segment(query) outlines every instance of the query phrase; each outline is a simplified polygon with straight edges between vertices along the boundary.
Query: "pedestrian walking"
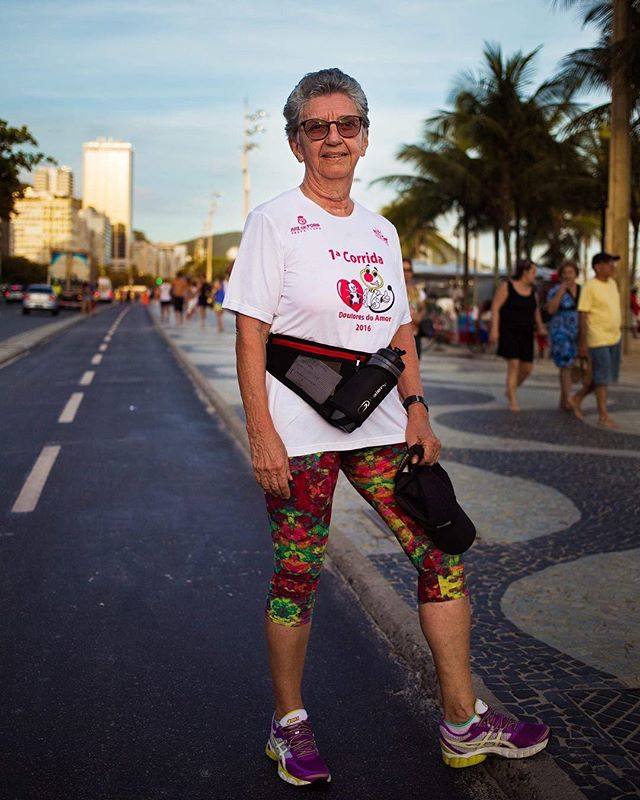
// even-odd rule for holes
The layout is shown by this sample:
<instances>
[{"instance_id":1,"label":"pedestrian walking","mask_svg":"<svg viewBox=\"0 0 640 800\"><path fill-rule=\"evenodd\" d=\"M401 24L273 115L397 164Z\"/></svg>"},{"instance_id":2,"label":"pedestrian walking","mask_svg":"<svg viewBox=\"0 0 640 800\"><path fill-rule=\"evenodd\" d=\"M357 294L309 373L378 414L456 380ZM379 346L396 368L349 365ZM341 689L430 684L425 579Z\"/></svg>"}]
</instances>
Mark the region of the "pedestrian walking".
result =
<instances>
[{"instance_id":1,"label":"pedestrian walking","mask_svg":"<svg viewBox=\"0 0 640 800\"><path fill-rule=\"evenodd\" d=\"M91 285L88 281L83 281L81 287L81 312L84 314L91 315L93 311L93 293Z\"/></svg>"},{"instance_id":2,"label":"pedestrian walking","mask_svg":"<svg viewBox=\"0 0 640 800\"><path fill-rule=\"evenodd\" d=\"M302 184L255 208L248 218L223 306L237 314L237 366L255 477L264 490L276 560L266 605L266 630L275 704L266 750L284 781L299 786L330 781L330 772L318 749L302 695L301 685L313 606L327 542L333 493L340 469L387 523L418 572L419 618L438 672L444 712L440 725L440 744L445 762L453 767L477 764L489 753L520 758L545 748L550 733L546 725L514 721L474 696L469 663L470 609L461 556L444 554L394 499L394 477L410 446L421 444L424 465L438 461L441 445L431 428L420 375L397 232L390 222L350 198L356 164L366 154L369 134L368 102L356 80L335 68L307 74L291 92L284 109L289 147L304 169ZM309 399L341 378L316 355L329 352L349 366L384 347L388 356L399 358L390 348L405 350L398 386L352 434L329 423L311 404L289 388L293 367L285 374L292 352L300 386L307 385Z\"/></svg>"},{"instance_id":3,"label":"pedestrian walking","mask_svg":"<svg viewBox=\"0 0 640 800\"><path fill-rule=\"evenodd\" d=\"M640 338L640 302L638 298L638 290L635 286L631 289L630 296L631 326L632 334L633 338Z\"/></svg>"},{"instance_id":4,"label":"pedestrian walking","mask_svg":"<svg viewBox=\"0 0 640 800\"><path fill-rule=\"evenodd\" d=\"M223 304L225 296L225 286L223 281L217 280L214 285L213 304L214 311L216 316L217 328L218 333L222 333L224 330L224 322L223 317L224 311Z\"/></svg>"},{"instance_id":5,"label":"pedestrian walking","mask_svg":"<svg viewBox=\"0 0 640 800\"><path fill-rule=\"evenodd\" d=\"M178 326L182 326L183 322L183 315L185 299L188 289L188 282L184 275L179 271L172 282L172 289L171 289L174 311L174 317Z\"/></svg>"},{"instance_id":6,"label":"pedestrian walking","mask_svg":"<svg viewBox=\"0 0 640 800\"><path fill-rule=\"evenodd\" d=\"M403 258L402 264L404 277L407 290L412 327L418 359L421 359L422 345L422 335L421 324L424 317L426 305L426 294L423 288L417 284L413 270L412 262L410 258Z\"/></svg>"},{"instance_id":7,"label":"pedestrian walking","mask_svg":"<svg viewBox=\"0 0 640 800\"><path fill-rule=\"evenodd\" d=\"M548 291L546 309L549 316L548 328L549 332L551 357L559 370L560 388L560 409L571 412L573 408L570 398L572 383L572 367L577 356L579 327L578 322L578 303L580 295L580 287L576 282L579 273L577 265L569 261L562 265L559 274L560 282Z\"/></svg>"},{"instance_id":8,"label":"pedestrian walking","mask_svg":"<svg viewBox=\"0 0 640 800\"><path fill-rule=\"evenodd\" d=\"M172 300L172 288L170 283L165 278L159 288L159 296L161 316L161 322L169 322L170 307Z\"/></svg>"},{"instance_id":9,"label":"pedestrian walking","mask_svg":"<svg viewBox=\"0 0 640 800\"><path fill-rule=\"evenodd\" d=\"M506 393L510 410L516 412L521 410L517 400L517 390L531 374L533 368L534 348L534 330L546 335L546 329L542 321L535 292L536 264L529 260L518 261L513 277L502 283L497 290L492 303L492 315L490 340L492 344L498 344L497 354L507 360Z\"/></svg>"},{"instance_id":10,"label":"pedestrian walking","mask_svg":"<svg viewBox=\"0 0 640 800\"><path fill-rule=\"evenodd\" d=\"M596 274L595 278L589 280L583 287L578 304L579 320L579 356L584 357L589 356L592 370L592 381L571 397L571 402L574 412L579 419L583 418L581 406L584 399L589 393L595 391L598 411L598 424L603 427L613 429L618 427L607 411L607 393L609 384L617 382L619 376L621 353L621 316L619 291L613 276L615 272L615 262L619 260L619 256L601 252L592 257L592 266Z\"/></svg>"},{"instance_id":11,"label":"pedestrian walking","mask_svg":"<svg viewBox=\"0 0 640 800\"><path fill-rule=\"evenodd\" d=\"M197 304L198 308L201 329L204 329L206 324L206 319L207 309L211 301L211 295L212 287L207 281L203 280L200 284L198 292Z\"/></svg>"},{"instance_id":12,"label":"pedestrian walking","mask_svg":"<svg viewBox=\"0 0 640 800\"><path fill-rule=\"evenodd\" d=\"M192 280L189 284L185 298L186 304L186 319L195 319L195 314L198 303L201 279L199 280Z\"/></svg>"}]
</instances>

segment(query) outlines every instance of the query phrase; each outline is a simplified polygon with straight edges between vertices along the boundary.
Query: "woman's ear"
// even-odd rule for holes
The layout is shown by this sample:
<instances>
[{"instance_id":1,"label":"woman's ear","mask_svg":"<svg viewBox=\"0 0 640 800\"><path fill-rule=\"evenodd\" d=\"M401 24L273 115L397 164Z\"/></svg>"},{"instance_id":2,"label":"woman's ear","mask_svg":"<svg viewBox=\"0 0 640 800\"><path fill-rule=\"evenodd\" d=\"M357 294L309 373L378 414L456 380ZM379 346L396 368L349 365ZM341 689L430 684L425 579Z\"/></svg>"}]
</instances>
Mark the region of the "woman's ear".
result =
<instances>
[{"instance_id":1,"label":"woman's ear","mask_svg":"<svg viewBox=\"0 0 640 800\"><path fill-rule=\"evenodd\" d=\"M296 158L300 163L304 163L304 157L300 147L297 134L294 138L290 138L288 141L291 150Z\"/></svg>"},{"instance_id":2,"label":"woman's ear","mask_svg":"<svg viewBox=\"0 0 640 800\"><path fill-rule=\"evenodd\" d=\"M368 130L364 128L362 143L360 150L360 157L364 157L366 153L369 144L368 137Z\"/></svg>"}]
</instances>

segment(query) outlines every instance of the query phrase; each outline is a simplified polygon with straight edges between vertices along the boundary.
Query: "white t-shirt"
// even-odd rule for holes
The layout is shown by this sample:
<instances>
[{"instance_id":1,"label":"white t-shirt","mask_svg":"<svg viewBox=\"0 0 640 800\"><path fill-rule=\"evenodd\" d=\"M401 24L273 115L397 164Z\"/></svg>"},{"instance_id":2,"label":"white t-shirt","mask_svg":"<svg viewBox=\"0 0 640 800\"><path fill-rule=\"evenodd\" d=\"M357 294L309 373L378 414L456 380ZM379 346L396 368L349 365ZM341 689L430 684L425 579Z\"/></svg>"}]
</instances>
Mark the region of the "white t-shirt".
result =
<instances>
[{"instance_id":1,"label":"white t-shirt","mask_svg":"<svg viewBox=\"0 0 640 800\"><path fill-rule=\"evenodd\" d=\"M257 207L248 217L223 304L224 308L269 323L273 332L358 351L373 352L388 345L400 325L411 322L402 268L401 252L396 230L389 221L356 203L350 217L337 217L327 212L296 187ZM330 425L308 404L267 372L266 378L269 408L275 426L290 456L326 451L348 450L404 442L407 417L397 391L392 391L359 429L350 434Z\"/></svg>"},{"instance_id":2,"label":"white t-shirt","mask_svg":"<svg viewBox=\"0 0 640 800\"><path fill-rule=\"evenodd\" d=\"M167 282L163 282L160 287L160 302L167 302L171 301L171 285Z\"/></svg>"}]
</instances>

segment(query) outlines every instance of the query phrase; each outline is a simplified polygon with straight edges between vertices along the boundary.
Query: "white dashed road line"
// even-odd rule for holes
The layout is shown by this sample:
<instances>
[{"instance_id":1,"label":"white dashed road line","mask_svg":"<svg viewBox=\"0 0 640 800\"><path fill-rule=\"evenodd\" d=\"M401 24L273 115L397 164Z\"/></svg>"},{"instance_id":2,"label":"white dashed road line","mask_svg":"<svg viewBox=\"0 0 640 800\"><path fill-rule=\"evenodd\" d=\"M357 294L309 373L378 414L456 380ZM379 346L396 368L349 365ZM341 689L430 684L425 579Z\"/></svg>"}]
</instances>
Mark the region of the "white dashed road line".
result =
<instances>
[{"instance_id":1,"label":"white dashed road line","mask_svg":"<svg viewBox=\"0 0 640 800\"><path fill-rule=\"evenodd\" d=\"M59 423L71 423L74 419L80 404L84 396L83 392L74 392L69 399L58 420Z\"/></svg>"},{"instance_id":2,"label":"white dashed road line","mask_svg":"<svg viewBox=\"0 0 640 800\"><path fill-rule=\"evenodd\" d=\"M12 513L27 513L31 512L35 509L49 474L61 449L59 445L53 446L45 446L41 452L23 486L21 491L12 508Z\"/></svg>"},{"instance_id":3,"label":"white dashed road line","mask_svg":"<svg viewBox=\"0 0 640 800\"><path fill-rule=\"evenodd\" d=\"M103 357L102 354L95 354L91 360L91 364L94 365L99 365L101 362Z\"/></svg>"},{"instance_id":4,"label":"white dashed road line","mask_svg":"<svg viewBox=\"0 0 640 800\"><path fill-rule=\"evenodd\" d=\"M105 352L108 348L108 344L104 344L104 343L100 345L98 349L101 352Z\"/></svg>"},{"instance_id":5,"label":"white dashed road line","mask_svg":"<svg viewBox=\"0 0 640 800\"><path fill-rule=\"evenodd\" d=\"M95 371L85 371L80 380L79 385L83 386L87 386L91 384L95 375Z\"/></svg>"}]
</instances>

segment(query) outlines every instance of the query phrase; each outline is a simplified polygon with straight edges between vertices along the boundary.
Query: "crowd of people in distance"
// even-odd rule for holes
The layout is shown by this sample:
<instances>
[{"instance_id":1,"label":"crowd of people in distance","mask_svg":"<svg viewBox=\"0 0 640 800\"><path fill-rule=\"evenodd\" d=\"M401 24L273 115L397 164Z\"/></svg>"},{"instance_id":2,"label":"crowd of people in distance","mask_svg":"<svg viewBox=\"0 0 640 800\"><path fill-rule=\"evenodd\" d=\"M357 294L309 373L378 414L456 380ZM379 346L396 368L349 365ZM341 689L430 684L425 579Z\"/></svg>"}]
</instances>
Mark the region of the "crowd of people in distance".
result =
<instances>
[{"instance_id":1,"label":"crowd of people in distance","mask_svg":"<svg viewBox=\"0 0 640 800\"><path fill-rule=\"evenodd\" d=\"M201 278L190 279L180 271L171 283L166 279L157 287L155 299L160 303L161 322L170 323L171 310L173 310L174 320L177 326L182 326L185 320L198 320L202 329L206 327L207 310L211 309L215 312L217 332L224 332L223 304L229 272L224 279L216 279L212 284Z\"/></svg>"},{"instance_id":2,"label":"crowd of people in distance","mask_svg":"<svg viewBox=\"0 0 640 800\"><path fill-rule=\"evenodd\" d=\"M536 263L529 260L519 261L513 275L498 286L493 298L469 312L463 312L451 299L431 298L415 278L410 259L404 259L403 265L418 358L424 349L423 340L447 342L452 339L451 331L457 329L457 342L475 345L483 353L493 346L507 364L505 393L510 411L520 411L517 392L532 373L536 344L539 358L544 358L546 348L559 372L560 391L559 408L583 420L582 403L588 394L595 392L599 425L608 428L618 427L607 411L607 387L618 380L620 365L621 318L619 293L614 277L617 256L599 252L591 259L595 276L580 286L578 266L569 260L563 264L546 292L539 291ZM633 337L640 335L640 305L636 288L632 288L630 303ZM572 391L574 384L579 385L577 391Z\"/></svg>"}]
</instances>

